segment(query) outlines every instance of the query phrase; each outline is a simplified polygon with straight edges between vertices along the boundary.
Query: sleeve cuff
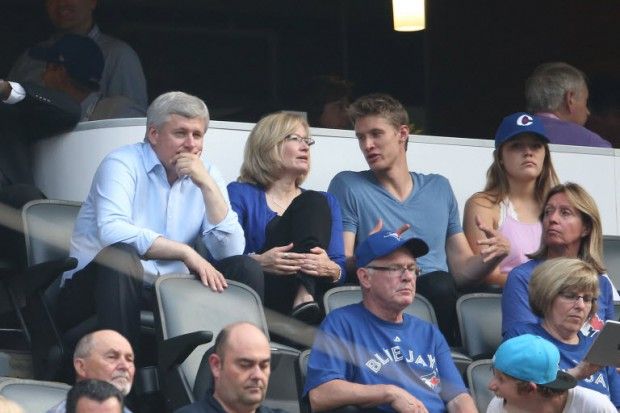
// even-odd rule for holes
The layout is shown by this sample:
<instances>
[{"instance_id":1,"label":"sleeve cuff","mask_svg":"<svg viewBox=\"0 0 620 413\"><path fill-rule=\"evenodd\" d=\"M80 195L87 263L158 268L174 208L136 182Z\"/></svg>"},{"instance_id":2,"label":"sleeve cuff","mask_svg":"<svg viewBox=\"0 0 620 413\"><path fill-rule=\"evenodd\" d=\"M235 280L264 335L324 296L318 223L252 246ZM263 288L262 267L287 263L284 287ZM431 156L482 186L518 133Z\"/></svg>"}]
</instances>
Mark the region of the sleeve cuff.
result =
<instances>
[{"instance_id":1,"label":"sleeve cuff","mask_svg":"<svg viewBox=\"0 0 620 413\"><path fill-rule=\"evenodd\" d=\"M13 104L17 103L21 101L25 98L26 94L25 90L20 84L16 82L8 81L8 82L11 86L12 89L10 95L4 102L5 103L9 104Z\"/></svg>"}]
</instances>

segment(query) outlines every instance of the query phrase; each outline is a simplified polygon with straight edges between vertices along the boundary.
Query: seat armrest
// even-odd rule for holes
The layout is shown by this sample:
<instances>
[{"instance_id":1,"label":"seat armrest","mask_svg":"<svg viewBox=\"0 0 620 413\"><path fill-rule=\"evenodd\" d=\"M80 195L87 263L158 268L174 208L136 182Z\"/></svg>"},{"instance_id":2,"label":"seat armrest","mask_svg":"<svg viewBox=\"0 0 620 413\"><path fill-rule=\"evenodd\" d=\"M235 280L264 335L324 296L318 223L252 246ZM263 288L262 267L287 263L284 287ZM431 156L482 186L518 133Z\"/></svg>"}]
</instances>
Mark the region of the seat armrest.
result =
<instances>
[{"instance_id":1,"label":"seat armrest","mask_svg":"<svg viewBox=\"0 0 620 413\"><path fill-rule=\"evenodd\" d=\"M214 334L210 331L196 331L167 339L160 343L159 354L159 360L160 366L165 372L180 364L186 359L197 346L211 342Z\"/></svg>"},{"instance_id":2,"label":"seat armrest","mask_svg":"<svg viewBox=\"0 0 620 413\"><path fill-rule=\"evenodd\" d=\"M76 268L78 263L77 259L73 257L69 257L60 259L47 261L27 267L24 272L20 274L11 281L17 284L27 297L34 293L44 291L64 272Z\"/></svg>"}]
</instances>

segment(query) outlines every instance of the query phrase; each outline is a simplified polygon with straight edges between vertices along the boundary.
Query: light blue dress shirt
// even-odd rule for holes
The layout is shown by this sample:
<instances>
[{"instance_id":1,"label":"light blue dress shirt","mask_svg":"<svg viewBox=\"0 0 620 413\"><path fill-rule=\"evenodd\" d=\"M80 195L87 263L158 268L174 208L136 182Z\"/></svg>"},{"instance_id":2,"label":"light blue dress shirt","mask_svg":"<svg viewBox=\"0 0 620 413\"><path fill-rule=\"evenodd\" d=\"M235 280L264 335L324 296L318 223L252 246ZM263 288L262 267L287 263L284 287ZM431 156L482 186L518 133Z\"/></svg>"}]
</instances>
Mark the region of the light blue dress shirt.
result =
<instances>
[{"instance_id":1,"label":"light blue dress shirt","mask_svg":"<svg viewBox=\"0 0 620 413\"><path fill-rule=\"evenodd\" d=\"M85 267L105 247L121 242L132 246L140 256L145 254L156 238L161 236L167 239L192 245L199 236L212 257L218 260L243 253L245 245L244 235L236 214L230 206L225 183L219 171L203 158L205 167L218 186L229 207L227 215L221 222L214 224L207 220L202 191L186 176L169 185L165 170L149 143L143 142L119 148L105 157L95 174L89 194L79 213L71 241L70 255L78 260L77 269L64 273L63 282L72 277L73 273ZM146 283L151 283L158 274L189 272L183 262L168 260L142 260Z\"/></svg>"}]
</instances>

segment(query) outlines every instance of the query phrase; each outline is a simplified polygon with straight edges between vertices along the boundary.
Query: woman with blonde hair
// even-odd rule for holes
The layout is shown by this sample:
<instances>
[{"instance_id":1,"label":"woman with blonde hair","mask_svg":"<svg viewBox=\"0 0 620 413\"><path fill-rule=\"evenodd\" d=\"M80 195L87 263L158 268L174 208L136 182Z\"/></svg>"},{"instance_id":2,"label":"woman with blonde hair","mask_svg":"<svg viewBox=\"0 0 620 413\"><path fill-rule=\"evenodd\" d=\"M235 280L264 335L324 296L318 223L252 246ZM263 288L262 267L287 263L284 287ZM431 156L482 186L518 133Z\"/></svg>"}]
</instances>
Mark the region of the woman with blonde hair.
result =
<instances>
[{"instance_id":1,"label":"woman with blonde hair","mask_svg":"<svg viewBox=\"0 0 620 413\"><path fill-rule=\"evenodd\" d=\"M487 182L484 190L473 195L466 203L464 213L464 232L474 253L480 253L481 247L477 241L483 238L476 221L480 221L487 226L498 230L511 242L509 254L484 280L485 284L503 287L508 273L516 266L528 260L526 254L536 251L540 244L541 226L539 219L546 193L558 180L552 163L546 135L540 119L526 113L516 113L504 118L496 133L492 164L487 172Z\"/></svg>"},{"instance_id":2,"label":"woman with blonde hair","mask_svg":"<svg viewBox=\"0 0 620 413\"><path fill-rule=\"evenodd\" d=\"M600 293L597 312L587 320L582 329L584 335L592 335L601 329L605 320L614 318L614 288L606 274L602 258L602 228L599 211L594 200L582 187L574 183L559 184L551 189L547 195L541 217L543 229L541 245L537 252L529 255L531 260L513 269L510 273L502 295L502 329L504 333L513 326L524 323L536 322L537 318L528 301L528 287L534 269L548 259L559 258L578 258L590 265L598 274Z\"/></svg>"},{"instance_id":3,"label":"woman with blonde hair","mask_svg":"<svg viewBox=\"0 0 620 413\"><path fill-rule=\"evenodd\" d=\"M249 254L262 266L265 277L265 305L282 313L289 313L294 317L310 323L317 322L320 317L320 308L318 303L324 290L344 279L344 251L340 208L334 196L324 192L304 190L301 185L309 172L311 159L310 148L315 142L311 136L306 120L298 114L280 112L265 116L253 128L246 143L243 163L238 181L227 185L231 204L238 216L246 238L245 254Z\"/></svg>"},{"instance_id":4,"label":"woman with blonde hair","mask_svg":"<svg viewBox=\"0 0 620 413\"><path fill-rule=\"evenodd\" d=\"M597 305L600 295L599 284L600 280L599 269L588 263L576 258L552 258L537 266L530 279L528 295L531 308L538 321L513 326L505 333L504 340L524 334L531 334L539 336L553 343L560 352L559 367L579 379L578 385L597 391L609 397L616 408L620 407L620 375L612 365L604 367L589 365L594 369L586 370L582 361L596 338L583 333L582 326L597 315Z\"/></svg>"}]
</instances>

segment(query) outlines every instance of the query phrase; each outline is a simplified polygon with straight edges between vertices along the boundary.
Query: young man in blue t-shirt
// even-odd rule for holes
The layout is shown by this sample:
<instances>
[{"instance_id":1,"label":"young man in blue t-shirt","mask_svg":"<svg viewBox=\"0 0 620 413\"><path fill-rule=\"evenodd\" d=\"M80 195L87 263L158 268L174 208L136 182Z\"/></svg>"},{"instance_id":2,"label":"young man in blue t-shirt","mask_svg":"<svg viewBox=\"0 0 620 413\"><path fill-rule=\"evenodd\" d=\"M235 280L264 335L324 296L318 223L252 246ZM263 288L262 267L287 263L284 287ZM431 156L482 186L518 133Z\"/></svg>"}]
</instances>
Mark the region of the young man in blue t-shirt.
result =
<instances>
[{"instance_id":1,"label":"young man in blue t-shirt","mask_svg":"<svg viewBox=\"0 0 620 413\"><path fill-rule=\"evenodd\" d=\"M476 408L452 360L449 345L435 326L403 312L412 303L415 295L418 270L416 258L426 254L429 249L425 242L417 238L404 239L395 233L380 231L368 237L356 250L357 274L362 290L362 302L332 311L322 324L312 349L304 392L309 398L312 410L318 412L348 405L354 405L386 411L475 412Z\"/></svg>"},{"instance_id":2,"label":"young man in blue t-shirt","mask_svg":"<svg viewBox=\"0 0 620 413\"><path fill-rule=\"evenodd\" d=\"M478 223L481 232L480 255L474 254L463 232L456 199L448 180L441 175L410 172L407 162L406 153L409 135L408 114L400 102L388 95L375 94L361 97L352 104L349 109L361 150L369 166L369 170L360 172L344 171L336 175L330 183L328 191L336 196L342 210L344 245L349 275L355 272L353 252L356 244L362 243L380 219L388 228L411 227L414 233L428 243L431 251L419 261L422 276L418 281L418 291L432 303L437 314L439 327L450 343L456 345L454 326L456 322L455 304L457 296L456 288L473 284L491 272L509 252L509 242L499 232Z\"/></svg>"}]
</instances>

